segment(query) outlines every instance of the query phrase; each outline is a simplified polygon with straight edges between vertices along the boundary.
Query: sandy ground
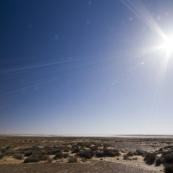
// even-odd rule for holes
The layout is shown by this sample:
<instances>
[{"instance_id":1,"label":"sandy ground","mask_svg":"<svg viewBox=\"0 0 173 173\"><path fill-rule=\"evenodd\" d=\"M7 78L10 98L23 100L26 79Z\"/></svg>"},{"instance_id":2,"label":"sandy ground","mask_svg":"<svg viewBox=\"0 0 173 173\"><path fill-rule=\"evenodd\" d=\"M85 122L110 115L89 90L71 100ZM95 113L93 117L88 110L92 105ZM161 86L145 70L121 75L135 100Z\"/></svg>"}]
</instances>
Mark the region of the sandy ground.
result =
<instances>
[{"instance_id":1,"label":"sandy ground","mask_svg":"<svg viewBox=\"0 0 173 173\"><path fill-rule=\"evenodd\" d=\"M158 170L148 169L141 167L137 167L133 165L126 164L120 163L116 163L105 161L94 161L91 163L56 163L46 164L42 163L32 164L18 164L0 165L0 172L5 173L155 173L162 172Z\"/></svg>"}]
</instances>

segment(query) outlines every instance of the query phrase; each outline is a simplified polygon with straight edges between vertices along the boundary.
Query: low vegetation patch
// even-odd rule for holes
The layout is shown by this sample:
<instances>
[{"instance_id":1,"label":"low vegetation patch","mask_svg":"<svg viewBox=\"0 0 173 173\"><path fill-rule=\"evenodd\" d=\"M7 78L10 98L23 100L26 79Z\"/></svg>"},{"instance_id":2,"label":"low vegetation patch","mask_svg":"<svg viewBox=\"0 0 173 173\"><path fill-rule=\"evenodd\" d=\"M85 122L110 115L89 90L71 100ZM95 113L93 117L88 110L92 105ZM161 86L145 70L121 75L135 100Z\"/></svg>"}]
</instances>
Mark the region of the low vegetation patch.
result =
<instances>
[{"instance_id":1,"label":"low vegetation patch","mask_svg":"<svg viewBox=\"0 0 173 173\"><path fill-rule=\"evenodd\" d=\"M12 156L16 159L21 160L23 159L22 154L14 154L14 156Z\"/></svg>"},{"instance_id":2,"label":"low vegetation patch","mask_svg":"<svg viewBox=\"0 0 173 173\"><path fill-rule=\"evenodd\" d=\"M27 157L32 155L32 152L30 151L26 151L24 155L25 156Z\"/></svg>"},{"instance_id":3,"label":"low vegetation patch","mask_svg":"<svg viewBox=\"0 0 173 173\"><path fill-rule=\"evenodd\" d=\"M87 151L82 151L77 154L77 156L88 159L90 159L94 156L94 152L91 150L85 150Z\"/></svg>"},{"instance_id":4,"label":"low vegetation patch","mask_svg":"<svg viewBox=\"0 0 173 173\"><path fill-rule=\"evenodd\" d=\"M147 153L144 158L145 163L149 165L150 165L154 164L156 156L156 154L154 153Z\"/></svg>"},{"instance_id":5,"label":"low vegetation patch","mask_svg":"<svg viewBox=\"0 0 173 173\"><path fill-rule=\"evenodd\" d=\"M49 156L45 154L40 154L38 158L40 161L44 161L49 160Z\"/></svg>"},{"instance_id":6,"label":"low vegetation patch","mask_svg":"<svg viewBox=\"0 0 173 173\"><path fill-rule=\"evenodd\" d=\"M120 154L118 150L112 150L104 149L106 150L96 152L96 157L113 157L121 155Z\"/></svg>"},{"instance_id":7,"label":"low vegetation patch","mask_svg":"<svg viewBox=\"0 0 173 173\"><path fill-rule=\"evenodd\" d=\"M164 166L165 173L173 173L173 164L166 164L164 165L165 167Z\"/></svg>"},{"instance_id":8,"label":"low vegetation patch","mask_svg":"<svg viewBox=\"0 0 173 173\"><path fill-rule=\"evenodd\" d=\"M124 160L128 159L129 157L134 156L134 153L130 151L128 153L124 155Z\"/></svg>"},{"instance_id":9,"label":"low vegetation patch","mask_svg":"<svg viewBox=\"0 0 173 173\"><path fill-rule=\"evenodd\" d=\"M1 159L5 156L3 154L0 154L0 159Z\"/></svg>"},{"instance_id":10,"label":"low vegetation patch","mask_svg":"<svg viewBox=\"0 0 173 173\"><path fill-rule=\"evenodd\" d=\"M78 162L78 160L76 156L71 156L70 158L69 156L68 162L70 163L74 163Z\"/></svg>"},{"instance_id":11,"label":"low vegetation patch","mask_svg":"<svg viewBox=\"0 0 173 173\"><path fill-rule=\"evenodd\" d=\"M39 159L35 157L29 156L31 157L26 158L24 161L24 163L39 162Z\"/></svg>"}]
</instances>

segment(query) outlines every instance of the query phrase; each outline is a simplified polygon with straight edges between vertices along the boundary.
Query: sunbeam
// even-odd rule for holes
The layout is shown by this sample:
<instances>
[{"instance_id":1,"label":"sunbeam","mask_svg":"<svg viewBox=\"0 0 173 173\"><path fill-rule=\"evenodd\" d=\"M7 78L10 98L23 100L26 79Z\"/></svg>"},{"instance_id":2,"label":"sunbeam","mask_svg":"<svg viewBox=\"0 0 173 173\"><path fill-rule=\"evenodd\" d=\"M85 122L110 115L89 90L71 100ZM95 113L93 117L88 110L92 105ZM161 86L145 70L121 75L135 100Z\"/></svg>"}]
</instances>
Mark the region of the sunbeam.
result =
<instances>
[{"instance_id":1,"label":"sunbeam","mask_svg":"<svg viewBox=\"0 0 173 173\"><path fill-rule=\"evenodd\" d=\"M161 38L166 39L166 35L165 34L150 14L146 7L145 6L142 2L143 1L137 0L133 1L129 0L119 0L128 8L137 16L149 26L154 32L158 34Z\"/></svg>"}]
</instances>

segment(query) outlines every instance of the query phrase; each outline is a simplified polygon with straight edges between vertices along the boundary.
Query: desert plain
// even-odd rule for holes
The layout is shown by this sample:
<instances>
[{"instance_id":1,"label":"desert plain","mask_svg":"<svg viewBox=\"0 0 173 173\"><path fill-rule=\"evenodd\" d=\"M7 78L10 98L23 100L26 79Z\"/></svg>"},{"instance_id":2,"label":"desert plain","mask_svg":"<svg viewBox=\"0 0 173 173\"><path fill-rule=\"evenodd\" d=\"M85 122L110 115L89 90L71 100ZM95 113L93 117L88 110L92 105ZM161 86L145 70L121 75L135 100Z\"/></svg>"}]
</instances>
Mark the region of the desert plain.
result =
<instances>
[{"instance_id":1,"label":"desert plain","mask_svg":"<svg viewBox=\"0 0 173 173\"><path fill-rule=\"evenodd\" d=\"M168 136L166 137L148 137L144 136L140 137L131 136L109 137L61 137L51 136L47 137L43 136L12 136L0 135L0 173L79 173L77 172L86 173L136 173L150 173L167 172L165 173L173 172L173 138Z\"/></svg>"}]
</instances>

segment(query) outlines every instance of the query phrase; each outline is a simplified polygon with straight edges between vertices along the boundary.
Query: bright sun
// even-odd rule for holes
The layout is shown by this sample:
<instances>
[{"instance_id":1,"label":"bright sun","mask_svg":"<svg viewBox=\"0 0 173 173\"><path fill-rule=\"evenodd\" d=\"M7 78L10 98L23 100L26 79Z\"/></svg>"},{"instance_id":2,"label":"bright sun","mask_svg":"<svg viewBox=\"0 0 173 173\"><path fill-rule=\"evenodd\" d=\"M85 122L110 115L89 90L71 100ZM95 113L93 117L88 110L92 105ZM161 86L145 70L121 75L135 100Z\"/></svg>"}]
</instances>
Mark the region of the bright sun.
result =
<instances>
[{"instance_id":1,"label":"bright sun","mask_svg":"<svg viewBox=\"0 0 173 173\"><path fill-rule=\"evenodd\" d=\"M171 53L173 50L173 36L169 37L168 39L168 37L166 38L164 44L162 45L163 47L167 52L167 53Z\"/></svg>"}]
</instances>

